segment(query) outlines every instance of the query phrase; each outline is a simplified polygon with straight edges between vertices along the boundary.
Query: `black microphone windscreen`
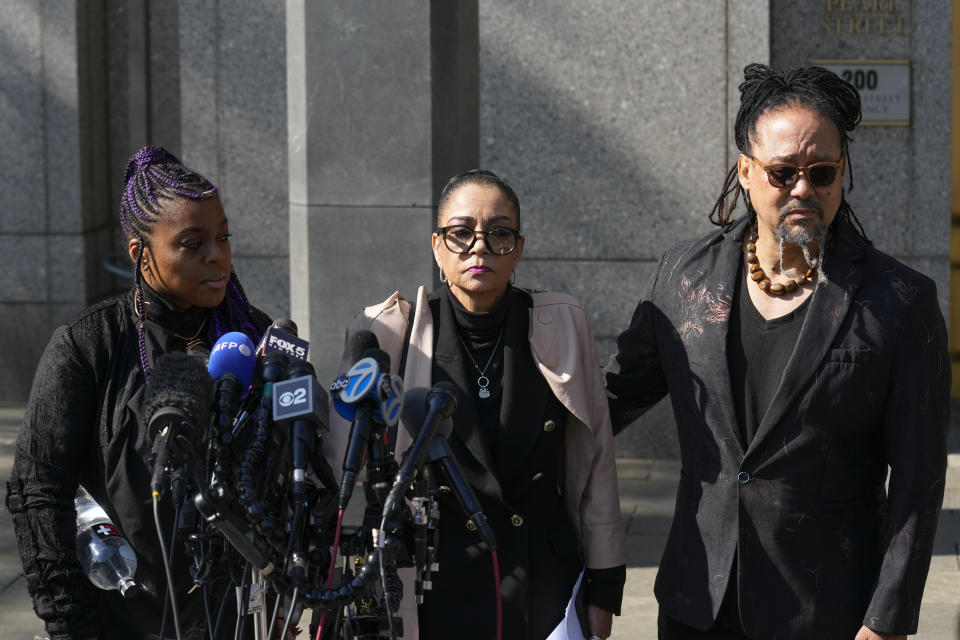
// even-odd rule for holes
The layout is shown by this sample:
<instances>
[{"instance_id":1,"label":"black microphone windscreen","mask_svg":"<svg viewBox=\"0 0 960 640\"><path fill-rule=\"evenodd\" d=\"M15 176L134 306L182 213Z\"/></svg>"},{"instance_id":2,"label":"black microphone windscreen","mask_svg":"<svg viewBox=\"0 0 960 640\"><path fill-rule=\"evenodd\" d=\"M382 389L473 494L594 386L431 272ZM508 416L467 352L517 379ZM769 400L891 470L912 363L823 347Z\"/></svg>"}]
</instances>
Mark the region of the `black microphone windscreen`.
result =
<instances>
[{"instance_id":1,"label":"black microphone windscreen","mask_svg":"<svg viewBox=\"0 0 960 640\"><path fill-rule=\"evenodd\" d=\"M298 377L306 375L316 376L315 369L310 362L303 360L294 360L290 362L287 371L287 376L290 378Z\"/></svg>"},{"instance_id":2,"label":"black microphone windscreen","mask_svg":"<svg viewBox=\"0 0 960 640\"><path fill-rule=\"evenodd\" d=\"M212 382L206 367L199 359L183 352L171 352L160 357L155 366L151 369L145 395L146 414L149 423L157 412L164 408L176 408L182 411L192 424L198 427L205 426L209 421L212 399Z\"/></svg>"},{"instance_id":3,"label":"black microphone windscreen","mask_svg":"<svg viewBox=\"0 0 960 640\"><path fill-rule=\"evenodd\" d=\"M298 337L298 330L297 326L292 319L286 318L278 318L271 323L271 327L281 330L294 336Z\"/></svg>"},{"instance_id":4,"label":"black microphone windscreen","mask_svg":"<svg viewBox=\"0 0 960 640\"><path fill-rule=\"evenodd\" d=\"M366 350L363 354L364 359L368 357L372 358L377 362L380 373L389 373L390 369L390 358L388 354L379 348L372 348Z\"/></svg>"},{"instance_id":5,"label":"black microphone windscreen","mask_svg":"<svg viewBox=\"0 0 960 640\"><path fill-rule=\"evenodd\" d=\"M426 418L426 399L431 390L426 388L416 387L405 391L404 395L401 421L411 437L415 438Z\"/></svg>"},{"instance_id":6,"label":"black microphone windscreen","mask_svg":"<svg viewBox=\"0 0 960 640\"><path fill-rule=\"evenodd\" d=\"M379 349L379 343L374 333L368 330L360 330L353 334L350 341L350 364L354 364L362 358L364 353L370 349Z\"/></svg>"},{"instance_id":7,"label":"black microphone windscreen","mask_svg":"<svg viewBox=\"0 0 960 640\"><path fill-rule=\"evenodd\" d=\"M455 411L459 401L460 395L460 390L456 385L448 381L440 381L433 385L427 397L427 404L436 406L442 416L447 417L452 415Z\"/></svg>"}]
</instances>

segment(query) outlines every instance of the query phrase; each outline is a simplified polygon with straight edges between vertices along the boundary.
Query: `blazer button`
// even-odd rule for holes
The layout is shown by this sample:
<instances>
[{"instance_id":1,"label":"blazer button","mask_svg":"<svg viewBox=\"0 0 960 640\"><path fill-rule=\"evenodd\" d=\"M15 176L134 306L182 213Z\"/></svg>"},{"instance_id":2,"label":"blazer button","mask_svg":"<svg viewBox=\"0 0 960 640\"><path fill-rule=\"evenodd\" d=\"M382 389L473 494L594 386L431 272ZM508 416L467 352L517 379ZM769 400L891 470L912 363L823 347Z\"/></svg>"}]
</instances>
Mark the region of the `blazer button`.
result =
<instances>
[{"instance_id":1,"label":"blazer button","mask_svg":"<svg viewBox=\"0 0 960 640\"><path fill-rule=\"evenodd\" d=\"M467 520L466 523L466 529L470 531L476 531L477 527L475 523L471 520Z\"/></svg>"},{"instance_id":2,"label":"blazer button","mask_svg":"<svg viewBox=\"0 0 960 640\"><path fill-rule=\"evenodd\" d=\"M533 476L531 480L534 481L540 480L544 475L542 472L538 472Z\"/></svg>"},{"instance_id":3,"label":"blazer button","mask_svg":"<svg viewBox=\"0 0 960 640\"><path fill-rule=\"evenodd\" d=\"M737 480L739 484L745 484L749 483L752 479L751 475L747 471L742 471L737 475Z\"/></svg>"},{"instance_id":4,"label":"blazer button","mask_svg":"<svg viewBox=\"0 0 960 640\"><path fill-rule=\"evenodd\" d=\"M524 523L523 517L518 514L511 515L511 524L516 527L521 527Z\"/></svg>"},{"instance_id":5,"label":"blazer button","mask_svg":"<svg viewBox=\"0 0 960 640\"><path fill-rule=\"evenodd\" d=\"M554 420L550 419L544 423L543 428L545 432L550 432L554 430L556 426L556 424Z\"/></svg>"}]
</instances>

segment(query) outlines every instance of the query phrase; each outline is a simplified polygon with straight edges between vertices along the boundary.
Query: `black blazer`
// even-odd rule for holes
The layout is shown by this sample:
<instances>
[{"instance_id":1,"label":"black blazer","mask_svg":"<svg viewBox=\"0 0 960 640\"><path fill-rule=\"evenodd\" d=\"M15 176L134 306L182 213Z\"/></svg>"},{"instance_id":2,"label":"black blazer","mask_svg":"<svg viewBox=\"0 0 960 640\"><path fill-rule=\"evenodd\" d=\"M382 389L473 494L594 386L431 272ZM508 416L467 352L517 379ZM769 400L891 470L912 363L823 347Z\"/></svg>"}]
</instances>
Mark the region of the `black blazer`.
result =
<instances>
[{"instance_id":1,"label":"black blazer","mask_svg":"<svg viewBox=\"0 0 960 640\"><path fill-rule=\"evenodd\" d=\"M435 292L430 298L430 311L435 322L433 380L454 382L462 391L448 442L466 480L473 488L497 541L503 601L503 639L536 640L547 637L564 615L566 605L583 564L575 531L567 516L561 493L564 428L567 413L535 366L528 339L531 299L528 293L512 288L506 293L512 297L505 322L501 414L501 429L494 443L479 422L475 381L478 374L462 349L450 303ZM419 611L420 637L477 640L495 637L496 605L490 556L477 533L466 526L467 516L451 493L440 494L439 558L440 572L433 574L433 589L426 594Z\"/></svg>"},{"instance_id":2,"label":"black blazer","mask_svg":"<svg viewBox=\"0 0 960 640\"><path fill-rule=\"evenodd\" d=\"M831 225L832 245L793 353L785 369L771 405L750 444L741 443L730 386L726 348L731 302L743 257L741 246L748 220L742 218L731 229L676 246L664 255L606 371L615 428L622 428L669 392L678 427L682 466L674 518L654 590L664 614L701 630L713 625L736 556L740 614L750 638L853 638L862 623L881 632L915 634L944 486L951 373L946 332L932 280L867 245L842 219ZM884 490L888 464L891 468L889 497Z\"/></svg>"}]
</instances>

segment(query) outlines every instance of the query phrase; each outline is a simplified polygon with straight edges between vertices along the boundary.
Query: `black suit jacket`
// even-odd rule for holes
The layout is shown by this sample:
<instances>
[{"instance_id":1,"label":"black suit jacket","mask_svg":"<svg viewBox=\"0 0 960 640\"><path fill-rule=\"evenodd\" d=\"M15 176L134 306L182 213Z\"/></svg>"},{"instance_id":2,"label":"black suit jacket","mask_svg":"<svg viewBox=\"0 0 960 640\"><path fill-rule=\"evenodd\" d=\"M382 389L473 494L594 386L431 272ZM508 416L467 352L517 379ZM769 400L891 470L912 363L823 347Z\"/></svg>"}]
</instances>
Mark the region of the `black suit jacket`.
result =
<instances>
[{"instance_id":1,"label":"black suit jacket","mask_svg":"<svg viewBox=\"0 0 960 640\"><path fill-rule=\"evenodd\" d=\"M583 563L576 536L557 488L562 485L563 433L567 413L535 366L528 339L531 298L527 293L511 288L507 294L513 296L506 318L503 338L503 377L502 381L501 428L494 443L478 420L476 370L461 347L451 306L439 292L430 296L430 307L434 322L433 380L453 382L461 391L448 444L466 479L474 490L497 540L503 603L503 635L504 639L544 639L564 616L565 607ZM466 527L467 515L451 493L440 494L439 572L433 575L433 585L418 613L421 638L487 639L495 636L496 606L489 555L476 532ZM548 431L543 428L548 421L559 426Z\"/></svg>"},{"instance_id":2,"label":"black suit jacket","mask_svg":"<svg viewBox=\"0 0 960 640\"><path fill-rule=\"evenodd\" d=\"M750 444L741 443L731 391L726 350L732 296L743 259L742 241L748 220L742 219L729 230L678 245L665 254L609 364L606 376L615 428L624 426L669 392L678 426L682 465L674 519L654 589L664 614L701 630L712 626L727 586L733 560L737 558L739 609L749 638L853 638L861 623L881 632L915 633L944 487L950 380L946 332L933 281L869 246L841 219L831 225L832 245L825 263L826 279L817 283L796 345L771 404ZM890 465L889 496L884 487Z\"/></svg>"}]
</instances>

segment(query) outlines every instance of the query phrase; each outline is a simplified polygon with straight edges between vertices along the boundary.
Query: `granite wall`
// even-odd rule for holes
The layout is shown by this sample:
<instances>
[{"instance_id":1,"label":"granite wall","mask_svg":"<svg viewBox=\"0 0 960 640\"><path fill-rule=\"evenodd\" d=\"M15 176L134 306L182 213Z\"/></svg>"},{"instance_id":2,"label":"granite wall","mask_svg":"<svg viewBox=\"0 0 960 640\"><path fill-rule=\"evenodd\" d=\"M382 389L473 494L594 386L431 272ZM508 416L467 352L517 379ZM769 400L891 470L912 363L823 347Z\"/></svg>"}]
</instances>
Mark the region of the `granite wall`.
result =
<instances>
[{"instance_id":1,"label":"granite wall","mask_svg":"<svg viewBox=\"0 0 960 640\"><path fill-rule=\"evenodd\" d=\"M286 48L286 15L283 3L254 0L192 0L178 2L179 66L179 119L182 160L217 184L230 223L234 267L252 302L271 316L290 316L289 281Z\"/></svg>"},{"instance_id":2,"label":"granite wall","mask_svg":"<svg viewBox=\"0 0 960 640\"><path fill-rule=\"evenodd\" d=\"M52 330L92 298L98 297L113 287L112 276L97 267L95 257L111 249L112 233L106 198L107 166L105 100L105 3L64 0L40 3L15 0L0 4L0 114L3 144L0 148L0 176L3 181L4 203L0 224L0 254L4 268L0 286L0 402L25 400L37 361Z\"/></svg>"},{"instance_id":3,"label":"granite wall","mask_svg":"<svg viewBox=\"0 0 960 640\"><path fill-rule=\"evenodd\" d=\"M518 284L570 292L587 304L603 360L607 359L661 253L669 244L710 229L707 214L735 157L731 132L743 66L754 61L800 66L822 58L907 58L912 64L912 117L909 127L865 127L855 132L852 150L858 184L849 198L878 246L935 277L945 309L948 297L949 91L949 0L872 2L878 15L859 15L859 3L774 0L683 2L600 0L546 5L529 0L402 1L332 0L149 2L145 0L11 0L0 4L0 118L4 134L0 162L7 202L0 220L0 249L6 276L0 284L0 401L24 401L33 369L52 328L82 306L130 284L102 268L103 257L113 251L122 265L124 241L115 224L123 164L130 153L147 142L165 145L218 184L232 224L235 266L253 302L272 315L292 316L312 343L311 359L324 380L335 374L345 326L362 306L437 280L429 244L437 192L449 176L476 165L493 169L515 186L521 199L527 244ZM676 441L667 402L616 439L619 456L676 457Z\"/></svg>"},{"instance_id":4,"label":"granite wall","mask_svg":"<svg viewBox=\"0 0 960 640\"><path fill-rule=\"evenodd\" d=\"M806 66L815 60L879 60L902 59L911 62L911 119L909 126L861 126L853 133L850 153L856 182L848 198L874 245L935 279L944 316L949 318L950 192L950 122L951 67L948 54L951 44L950 0L890 0L867 3L864 11L859 2L807 3L772 0L772 62L779 66Z\"/></svg>"},{"instance_id":5,"label":"granite wall","mask_svg":"<svg viewBox=\"0 0 960 640\"><path fill-rule=\"evenodd\" d=\"M707 216L735 154L730 153L736 89L747 61L769 61L767 2L705 3L624 2L603 0L561 5L512 0L480 3L481 165L502 175L518 192L527 242L517 279L519 285L570 292L586 305L604 362L615 350L615 338L628 324L642 288L666 247L711 229ZM664 401L616 439L618 456L678 457L670 403Z\"/></svg>"},{"instance_id":6,"label":"granite wall","mask_svg":"<svg viewBox=\"0 0 960 640\"><path fill-rule=\"evenodd\" d=\"M476 4L408 0L386 3L371 0L287 0L288 46L291 292L292 316L311 343L311 359L322 381L336 376L347 324L364 306L380 302L397 289L412 297L420 284L432 285L435 271L430 246L437 179L476 164L476 92L462 86L476 76L475 49L464 51L463 44L476 41ZM466 119L438 117L437 104L468 115Z\"/></svg>"},{"instance_id":7,"label":"granite wall","mask_svg":"<svg viewBox=\"0 0 960 640\"><path fill-rule=\"evenodd\" d=\"M252 300L272 315L289 315L285 12L282 4L248 0L165 3L134 0L45 1L13 0L0 4L0 115L4 144L0 149L0 169L7 196L0 222L0 251L5 276L0 283L0 402L24 402L37 361L53 329L88 304L130 287L130 277L114 275L103 263L127 269L126 242L117 222L123 170L129 154L145 144L162 144L218 184L231 222L235 266Z\"/></svg>"}]
</instances>

